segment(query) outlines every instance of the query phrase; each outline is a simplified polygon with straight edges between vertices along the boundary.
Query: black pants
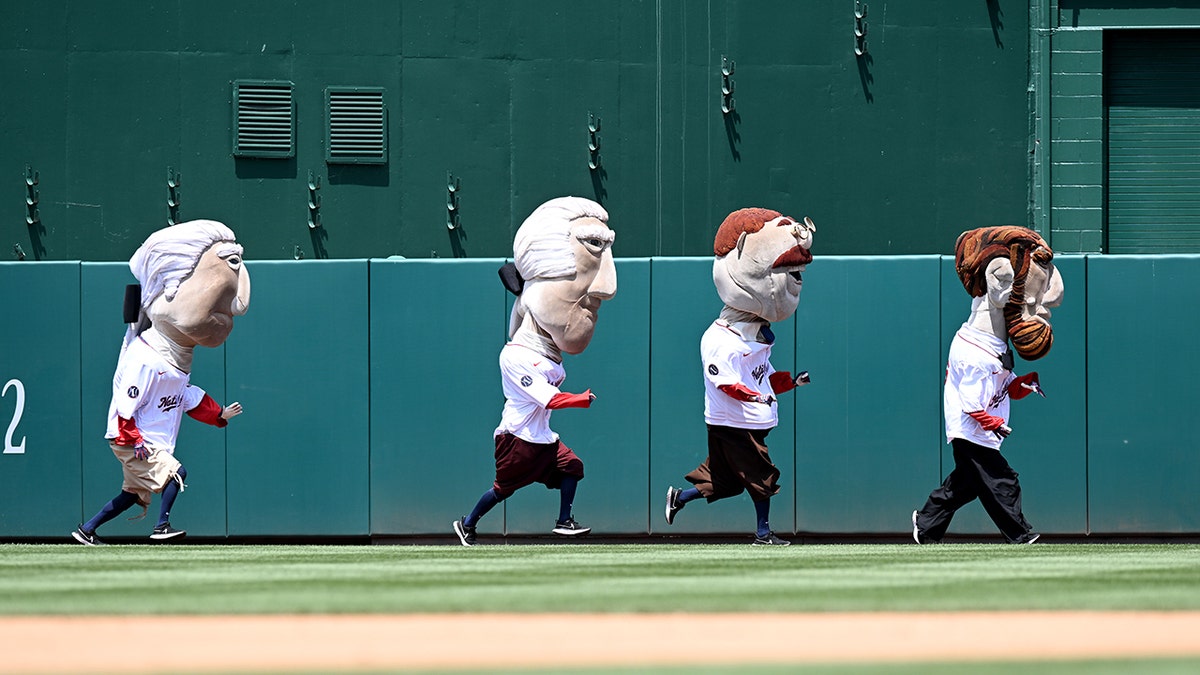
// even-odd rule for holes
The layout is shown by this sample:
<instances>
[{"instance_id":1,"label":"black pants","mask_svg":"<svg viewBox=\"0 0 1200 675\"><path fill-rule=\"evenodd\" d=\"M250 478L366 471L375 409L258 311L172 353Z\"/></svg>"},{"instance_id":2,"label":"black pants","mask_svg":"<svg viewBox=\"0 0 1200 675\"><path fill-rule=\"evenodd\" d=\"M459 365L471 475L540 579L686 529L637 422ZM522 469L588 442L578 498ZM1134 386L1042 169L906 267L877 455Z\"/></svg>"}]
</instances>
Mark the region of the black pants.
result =
<instances>
[{"instance_id":1,"label":"black pants","mask_svg":"<svg viewBox=\"0 0 1200 675\"><path fill-rule=\"evenodd\" d=\"M926 539L937 541L943 538L956 511L977 498L995 524L1010 542L1033 530L1022 514L1021 493L1018 476L999 451L956 438L951 440L955 467L940 486L932 492L917 518L917 526Z\"/></svg>"}]
</instances>

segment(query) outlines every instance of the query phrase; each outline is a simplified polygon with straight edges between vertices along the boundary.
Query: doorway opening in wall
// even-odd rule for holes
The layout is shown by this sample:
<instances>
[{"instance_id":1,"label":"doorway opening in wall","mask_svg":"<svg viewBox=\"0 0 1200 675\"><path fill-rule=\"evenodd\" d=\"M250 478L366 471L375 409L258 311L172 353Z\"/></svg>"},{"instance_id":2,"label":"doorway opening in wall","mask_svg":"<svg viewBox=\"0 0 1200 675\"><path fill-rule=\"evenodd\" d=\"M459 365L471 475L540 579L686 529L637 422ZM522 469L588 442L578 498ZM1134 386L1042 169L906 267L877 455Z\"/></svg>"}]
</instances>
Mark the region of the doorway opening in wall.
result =
<instances>
[{"instance_id":1,"label":"doorway opening in wall","mask_svg":"<svg viewBox=\"0 0 1200 675\"><path fill-rule=\"evenodd\" d=\"M1141 29L1137 30L1105 30L1104 96L1106 147L1106 228L1108 253L1200 253L1200 29Z\"/></svg>"}]
</instances>

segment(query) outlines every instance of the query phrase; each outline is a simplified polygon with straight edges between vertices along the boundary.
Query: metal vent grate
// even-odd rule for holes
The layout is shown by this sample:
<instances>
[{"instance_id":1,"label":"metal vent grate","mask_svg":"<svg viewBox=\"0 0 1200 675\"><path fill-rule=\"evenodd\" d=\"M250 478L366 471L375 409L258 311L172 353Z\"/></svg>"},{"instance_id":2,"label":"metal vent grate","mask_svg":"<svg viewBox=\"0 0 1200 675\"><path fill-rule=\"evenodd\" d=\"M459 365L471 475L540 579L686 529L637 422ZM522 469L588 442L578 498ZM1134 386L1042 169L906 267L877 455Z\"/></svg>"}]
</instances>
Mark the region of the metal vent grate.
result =
<instances>
[{"instance_id":1,"label":"metal vent grate","mask_svg":"<svg viewBox=\"0 0 1200 675\"><path fill-rule=\"evenodd\" d=\"M367 164L382 164L387 162L387 139L386 108L384 102L384 90L380 88L345 87L341 88L328 88L326 92L328 119L326 159L328 163Z\"/></svg>"},{"instance_id":2,"label":"metal vent grate","mask_svg":"<svg viewBox=\"0 0 1200 675\"><path fill-rule=\"evenodd\" d=\"M241 80L233 82L234 130L234 155L241 157L284 158L295 156L293 83L284 81L255 81Z\"/></svg>"}]
</instances>

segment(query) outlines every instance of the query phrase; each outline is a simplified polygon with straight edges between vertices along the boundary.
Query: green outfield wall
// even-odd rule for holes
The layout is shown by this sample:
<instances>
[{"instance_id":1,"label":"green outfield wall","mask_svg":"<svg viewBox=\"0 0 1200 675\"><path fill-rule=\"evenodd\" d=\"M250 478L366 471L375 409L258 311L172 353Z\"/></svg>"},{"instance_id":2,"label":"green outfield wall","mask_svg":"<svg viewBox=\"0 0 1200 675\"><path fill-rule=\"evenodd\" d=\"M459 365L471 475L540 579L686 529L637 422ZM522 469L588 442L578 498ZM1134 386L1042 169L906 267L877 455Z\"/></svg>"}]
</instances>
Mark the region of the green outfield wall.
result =
<instances>
[{"instance_id":1,"label":"green outfield wall","mask_svg":"<svg viewBox=\"0 0 1200 675\"><path fill-rule=\"evenodd\" d=\"M222 402L241 401L247 412L222 430L184 419L177 455L189 470L188 487L173 509L172 520L195 535L214 537L377 537L442 534L492 485L493 433L503 401L496 364L512 305L495 272L504 260L251 261L252 304L223 348L198 350L192 380ZM1048 397L1015 401L1005 454L1021 476L1026 514L1039 531L1069 535L1199 533L1193 486L1200 480L1200 455L1191 432L1191 387L1200 359L1191 345L1197 319L1184 309L1200 302L1200 256L1057 256L1066 286L1066 303L1054 311L1055 347L1045 359L1017 370L1038 369ZM806 272L803 300L795 317L776 326L775 367L811 372L812 384L782 398L780 426L767 438L784 486L773 504L772 523L781 533L903 534L910 514L952 466L941 423L941 389L947 344L970 307L947 256L819 257ZM622 535L743 533L754 520L748 497L688 508L669 529L661 518L663 494L706 456L698 338L719 310L708 258L619 258L619 292L602 309L595 339L583 354L567 357L565 390L596 392L593 408L556 411L552 425L586 462L575 514L598 533ZM119 491L121 471L102 438L122 326L120 317L123 286L133 279L122 263L0 263L0 303L9 313L0 341L0 428L6 432L0 462L0 538L62 537ZM516 494L481 523L482 534L541 534L550 530L558 494L535 485ZM975 503L958 514L952 533L995 534ZM144 536L152 523L119 518L104 527L106 536Z\"/></svg>"}]
</instances>

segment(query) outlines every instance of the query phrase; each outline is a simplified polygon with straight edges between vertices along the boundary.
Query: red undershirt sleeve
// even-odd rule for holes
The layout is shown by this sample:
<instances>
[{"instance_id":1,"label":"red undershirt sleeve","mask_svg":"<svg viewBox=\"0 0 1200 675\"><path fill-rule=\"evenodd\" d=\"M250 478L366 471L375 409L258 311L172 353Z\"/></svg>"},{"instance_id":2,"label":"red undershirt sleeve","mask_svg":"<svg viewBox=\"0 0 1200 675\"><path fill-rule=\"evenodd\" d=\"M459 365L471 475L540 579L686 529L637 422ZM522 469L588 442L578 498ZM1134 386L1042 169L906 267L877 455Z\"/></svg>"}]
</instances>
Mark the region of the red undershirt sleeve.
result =
<instances>
[{"instance_id":1,"label":"red undershirt sleeve","mask_svg":"<svg viewBox=\"0 0 1200 675\"><path fill-rule=\"evenodd\" d=\"M795 388L796 384L792 376L787 371L776 371L769 376L769 380L772 388L776 395L787 392Z\"/></svg>"},{"instance_id":2,"label":"red undershirt sleeve","mask_svg":"<svg viewBox=\"0 0 1200 675\"><path fill-rule=\"evenodd\" d=\"M550 410L565 408L588 408L592 400L592 395L589 389L582 393L578 394L574 394L562 392L554 395L550 400L546 407Z\"/></svg>"},{"instance_id":3,"label":"red undershirt sleeve","mask_svg":"<svg viewBox=\"0 0 1200 675\"><path fill-rule=\"evenodd\" d=\"M985 431L992 431L998 429L1004 424L1003 418L996 416L992 416L981 410L981 411L968 412L966 413L978 422Z\"/></svg>"},{"instance_id":4,"label":"red undershirt sleeve","mask_svg":"<svg viewBox=\"0 0 1200 675\"><path fill-rule=\"evenodd\" d=\"M206 393L198 405L186 413L192 418L204 423L219 427L227 427L228 421L220 417L223 409L218 403Z\"/></svg>"},{"instance_id":5,"label":"red undershirt sleeve","mask_svg":"<svg viewBox=\"0 0 1200 675\"><path fill-rule=\"evenodd\" d=\"M135 422L130 418L118 417L118 436L112 441L118 445L135 447L143 444L142 435Z\"/></svg>"},{"instance_id":6,"label":"red undershirt sleeve","mask_svg":"<svg viewBox=\"0 0 1200 675\"><path fill-rule=\"evenodd\" d=\"M732 384L718 385L718 389L729 396L740 401L752 402L761 397L761 395L740 383Z\"/></svg>"}]
</instances>

